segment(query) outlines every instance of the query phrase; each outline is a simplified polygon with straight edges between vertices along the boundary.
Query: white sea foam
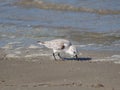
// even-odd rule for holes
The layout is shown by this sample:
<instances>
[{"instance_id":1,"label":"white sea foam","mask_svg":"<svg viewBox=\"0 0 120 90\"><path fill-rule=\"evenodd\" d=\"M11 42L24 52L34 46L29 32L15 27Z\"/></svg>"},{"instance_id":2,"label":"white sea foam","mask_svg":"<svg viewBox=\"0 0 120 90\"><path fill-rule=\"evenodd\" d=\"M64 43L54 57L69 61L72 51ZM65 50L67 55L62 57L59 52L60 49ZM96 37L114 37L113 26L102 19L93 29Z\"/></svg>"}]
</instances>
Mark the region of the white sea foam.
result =
<instances>
[{"instance_id":1,"label":"white sea foam","mask_svg":"<svg viewBox=\"0 0 120 90\"><path fill-rule=\"evenodd\" d=\"M18 58L20 57L15 54L7 54L6 57L9 58Z\"/></svg>"},{"instance_id":2,"label":"white sea foam","mask_svg":"<svg viewBox=\"0 0 120 90\"><path fill-rule=\"evenodd\" d=\"M120 55L112 55L111 57L107 57L102 59L96 59L91 61L97 61L104 62L102 61L107 62L111 61L114 62L116 64L120 64Z\"/></svg>"},{"instance_id":3,"label":"white sea foam","mask_svg":"<svg viewBox=\"0 0 120 90\"><path fill-rule=\"evenodd\" d=\"M2 47L0 48L7 49L12 49L14 47L10 44L8 44Z\"/></svg>"},{"instance_id":4,"label":"white sea foam","mask_svg":"<svg viewBox=\"0 0 120 90\"><path fill-rule=\"evenodd\" d=\"M12 39L16 37L17 36L11 36L8 38L12 38Z\"/></svg>"},{"instance_id":5,"label":"white sea foam","mask_svg":"<svg viewBox=\"0 0 120 90\"><path fill-rule=\"evenodd\" d=\"M11 43L7 43L10 44L20 44L22 42L9 42Z\"/></svg>"},{"instance_id":6,"label":"white sea foam","mask_svg":"<svg viewBox=\"0 0 120 90\"><path fill-rule=\"evenodd\" d=\"M21 54L21 51L16 51L13 53L17 54Z\"/></svg>"},{"instance_id":7,"label":"white sea foam","mask_svg":"<svg viewBox=\"0 0 120 90\"><path fill-rule=\"evenodd\" d=\"M89 44L83 45L77 45L80 47L84 47L96 45L93 43Z\"/></svg>"},{"instance_id":8,"label":"white sea foam","mask_svg":"<svg viewBox=\"0 0 120 90\"><path fill-rule=\"evenodd\" d=\"M110 57L115 58L120 59L120 55L114 55Z\"/></svg>"},{"instance_id":9,"label":"white sea foam","mask_svg":"<svg viewBox=\"0 0 120 90\"><path fill-rule=\"evenodd\" d=\"M98 61L100 62L107 61L111 61L109 59L105 58L101 59L95 59L91 61L96 61L94 62Z\"/></svg>"},{"instance_id":10,"label":"white sea foam","mask_svg":"<svg viewBox=\"0 0 120 90\"><path fill-rule=\"evenodd\" d=\"M120 44L113 44L116 46L120 46Z\"/></svg>"},{"instance_id":11,"label":"white sea foam","mask_svg":"<svg viewBox=\"0 0 120 90\"><path fill-rule=\"evenodd\" d=\"M114 63L116 64L120 64L120 61L115 61Z\"/></svg>"},{"instance_id":12,"label":"white sea foam","mask_svg":"<svg viewBox=\"0 0 120 90\"><path fill-rule=\"evenodd\" d=\"M28 58L41 56L51 56L48 54L29 54L31 55L27 55L24 57Z\"/></svg>"},{"instance_id":13,"label":"white sea foam","mask_svg":"<svg viewBox=\"0 0 120 90\"><path fill-rule=\"evenodd\" d=\"M8 36L4 34L0 35L3 37L7 37Z\"/></svg>"},{"instance_id":14,"label":"white sea foam","mask_svg":"<svg viewBox=\"0 0 120 90\"><path fill-rule=\"evenodd\" d=\"M117 59L113 62L116 64L120 64L120 55L113 55L112 58Z\"/></svg>"},{"instance_id":15,"label":"white sea foam","mask_svg":"<svg viewBox=\"0 0 120 90\"><path fill-rule=\"evenodd\" d=\"M88 45L79 45L79 47L86 47Z\"/></svg>"},{"instance_id":16,"label":"white sea foam","mask_svg":"<svg viewBox=\"0 0 120 90\"><path fill-rule=\"evenodd\" d=\"M19 48L15 48L15 50L20 50L24 48L25 47L17 47Z\"/></svg>"},{"instance_id":17,"label":"white sea foam","mask_svg":"<svg viewBox=\"0 0 120 90\"><path fill-rule=\"evenodd\" d=\"M31 44L28 48L32 49L41 48L37 46L36 46L32 44L32 46Z\"/></svg>"}]
</instances>

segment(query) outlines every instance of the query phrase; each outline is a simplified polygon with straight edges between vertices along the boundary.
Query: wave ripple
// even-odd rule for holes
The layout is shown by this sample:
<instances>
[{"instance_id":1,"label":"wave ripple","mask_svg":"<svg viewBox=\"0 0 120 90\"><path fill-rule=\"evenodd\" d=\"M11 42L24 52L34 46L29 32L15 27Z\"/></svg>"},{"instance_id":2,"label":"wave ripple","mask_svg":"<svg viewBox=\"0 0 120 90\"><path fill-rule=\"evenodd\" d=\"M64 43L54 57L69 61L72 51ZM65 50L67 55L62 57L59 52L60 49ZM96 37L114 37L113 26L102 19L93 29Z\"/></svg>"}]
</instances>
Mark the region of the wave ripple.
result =
<instances>
[{"instance_id":1,"label":"wave ripple","mask_svg":"<svg viewBox=\"0 0 120 90\"><path fill-rule=\"evenodd\" d=\"M104 15L105 14L120 14L120 10L115 10L101 9L96 9L84 7L76 7L72 5L67 4L63 4L51 3L45 2L38 0L22 0L20 1L15 3L15 5L18 5L26 7L34 7L42 9L58 10L63 11L69 11L78 12L82 12L95 13Z\"/></svg>"}]
</instances>

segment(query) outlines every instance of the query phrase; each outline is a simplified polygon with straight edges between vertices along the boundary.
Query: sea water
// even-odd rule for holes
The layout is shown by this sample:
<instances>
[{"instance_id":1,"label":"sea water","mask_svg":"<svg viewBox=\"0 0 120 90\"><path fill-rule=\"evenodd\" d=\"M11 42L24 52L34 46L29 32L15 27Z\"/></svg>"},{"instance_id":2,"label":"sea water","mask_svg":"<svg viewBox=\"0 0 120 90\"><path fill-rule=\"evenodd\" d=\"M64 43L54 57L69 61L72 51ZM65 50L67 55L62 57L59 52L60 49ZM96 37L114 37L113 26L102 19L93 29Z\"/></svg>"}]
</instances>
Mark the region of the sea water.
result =
<instances>
[{"instance_id":1,"label":"sea water","mask_svg":"<svg viewBox=\"0 0 120 90\"><path fill-rule=\"evenodd\" d=\"M6 49L5 50L8 55L8 57L21 57L34 56L32 55L39 56L44 55L44 56L48 55L49 56L51 52L50 50L48 53L47 49L42 46L40 46L35 42L39 40L44 41L58 38L62 38L71 40L73 44L76 44L80 51L87 51L85 52L96 54L96 53L101 57L97 57L97 55L92 55L91 58L99 58L105 56L105 57L98 61L112 60L114 59L118 61L120 60L120 8L120 4L119 0L0 0L0 48ZM106 54L105 55L101 54L101 52Z\"/></svg>"}]
</instances>

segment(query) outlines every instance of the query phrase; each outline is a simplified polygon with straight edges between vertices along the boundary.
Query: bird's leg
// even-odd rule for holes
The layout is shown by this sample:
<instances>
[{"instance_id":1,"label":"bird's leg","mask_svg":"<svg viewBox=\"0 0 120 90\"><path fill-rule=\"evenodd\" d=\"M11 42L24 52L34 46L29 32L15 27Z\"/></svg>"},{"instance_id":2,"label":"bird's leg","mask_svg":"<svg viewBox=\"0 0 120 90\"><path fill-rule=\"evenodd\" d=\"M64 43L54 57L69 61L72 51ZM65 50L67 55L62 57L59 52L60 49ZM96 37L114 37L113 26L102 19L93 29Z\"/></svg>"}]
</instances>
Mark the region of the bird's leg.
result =
<instances>
[{"instance_id":1,"label":"bird's leg","mask_svg":"<svg viewBox=\"0 0 120 90\"><path fill-rule=\"evenodd\" d=\"M53 53L53 56L55 60L57 60L55 56L55 53Z\"/></svg>"},{"instance_id":2,"label":"bird's leg","mask_svg":"<svg viewBox=\"0 0 120 90\"><path fill-rule=\"evenodd\" d=\"M64 60L63 56L62 58L59 52L58 54L59 58L63 60Z\"/></svg>"},{"instance_id":3,"label":"bird's leg","mask_svg":"<svg viewBox=\"0 0 120 90\"><path fill-rule=\"evenodd\" d=\"M77 55L75 55L75 57L78 61L79 60Z\"/></svg>"}]
</instances>

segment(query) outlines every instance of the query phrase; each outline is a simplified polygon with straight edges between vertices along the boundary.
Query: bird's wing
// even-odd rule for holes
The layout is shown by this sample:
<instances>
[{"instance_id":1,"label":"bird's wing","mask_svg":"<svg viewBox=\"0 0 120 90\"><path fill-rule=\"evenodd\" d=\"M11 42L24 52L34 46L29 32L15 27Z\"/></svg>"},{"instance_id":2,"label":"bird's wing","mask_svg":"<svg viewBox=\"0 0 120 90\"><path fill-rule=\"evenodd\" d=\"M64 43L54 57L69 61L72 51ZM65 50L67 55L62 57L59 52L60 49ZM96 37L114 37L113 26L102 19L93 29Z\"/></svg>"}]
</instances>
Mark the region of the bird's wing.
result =
<instances>
[{"instance_id":1,"label":"bird's wing","mask_svg":"<svg viewBox=\"0 0 120 90\"><path fill-rule=\"evenodd\" d=\"M61 50L65 48L64 43L57 43L55 44L54 45L54 49L59 50Z\"/></svg>"}]
</instances>

